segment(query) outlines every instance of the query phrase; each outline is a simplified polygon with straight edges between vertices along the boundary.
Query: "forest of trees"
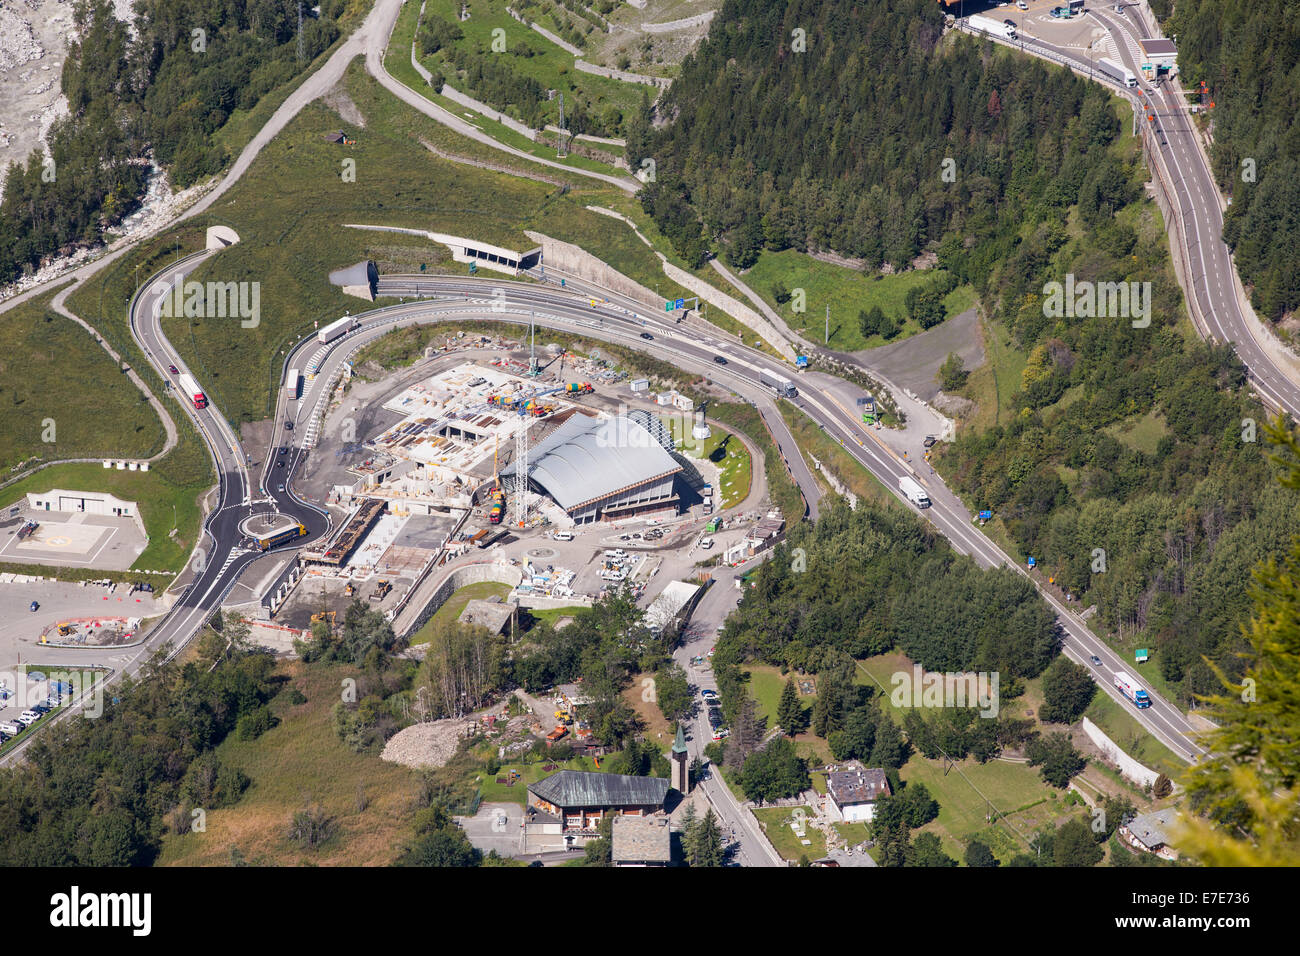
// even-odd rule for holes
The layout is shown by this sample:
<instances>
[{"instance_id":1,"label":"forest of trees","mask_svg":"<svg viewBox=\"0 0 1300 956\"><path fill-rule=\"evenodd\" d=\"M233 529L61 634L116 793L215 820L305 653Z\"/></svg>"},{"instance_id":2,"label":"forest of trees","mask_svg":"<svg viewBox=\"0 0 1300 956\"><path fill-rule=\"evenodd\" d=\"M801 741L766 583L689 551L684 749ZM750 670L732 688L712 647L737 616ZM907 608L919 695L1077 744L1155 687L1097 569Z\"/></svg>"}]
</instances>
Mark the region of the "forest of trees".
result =
<instances>
[{"instance_id":1,"label":"forest of trees","mask_svg":"<svg viewBox=\"0 0 1300 956\"><path fill-rule=\"evenodd\" d=\"M250 782L239 770L221 765L212 750L243 721L264 709L283 683L274 677L275 659L270 653L243 649L237 627L228 621L224 637L209 630L200 641L198 658L190 663L149 663L137 679L115 684L99 719L69 718L60 724L60 733L44 732L29 745L24 762L0 770L0 865L31 867L66 866L98 867L152 864L160 852L164 832L188 833L192 808L214 809L236 803Z\"/></svg>"},{"instance_id":2,"label":"forest of trees","mask_svg":"<svg viewBox=\"0 0 1300 956\"><path fill-rule=\"evenodd\" d=\"M658 111L672 122L648 137L629 131L629 158L634 169L646 155L656 160L657 183L647 190L647 206L684 259L698 261L700 244L716 243L737 268L750 266L761 249L814 248L862 258L870 270L886 263L902 269L927 245L950 237L970 243L971 271L979 275L1010 251L1027 210L1044 199L1064 209L1086 192L1097 206L1114 202L1110 191L1130 188L1100 158L1119 130L1104 91L1064 70L972 40L941 44L943 8L928 0L859 5L848 0L726 0L698 50L686 62ZM804 52L798 51L795 29L806 31Z\"/></svg>"},{"instance_id":3,"label":"forest of trees","mask_svg":"<svg viewBox=\"0 0 1300 956\"><path fill-rule=\"evenodd\" d=\"M1153 4L1167 35L1177 35L1183 87L1190 89L1203 80L1215 107L1209 115L1213 125L1212 167L1219 185L1233 201L1225 216L1224 237L1233 250L1244 281L1253 287L1252 303L1263 315L1275 320L1300 306L1300 120L1296 105L1300 98L1300 75L1294 67L1300 60L1300 23L1293 0L1181 0L1175 5L1166 0Z\"/></svg>"},{"instance_id":4,"label":"forest of trees","mask_svg":"<svg viewBox=\"0 0 1300 956\"><path fill-rule=\"evenodd\" d=\"M910 514L865 507L853 510L839 500L813 525L795 525L786 541L750 580L753 586L727 625L713 662L724 699L735 694L741 661L754 659L809 672L828 671L841 664L844 655L861 658L897 649L929 671L1000 671L1004 694L1015 680L1040 674L1058 650L1058 631L1053 614L1026 578L1009 569L981 570L969 558L956 555L942 539ZM801 564L796 566L793 549L802 549Z\"/></svg>"},{"instance_id":5,"label":"forest of trees","mask_svg":"<svg viewBox=\"0 0 1300 956\"><path fill-rule=\"evenodd\" d=\"M73 13L78 36L70 43L60 82L71 112L50 129L48 153L41 151L7 169L0 211L0 282L10 281L48 257L95 242L139 205L151 160L167 169L175 186L184 188L222 168L230 157L214 137L235 111L251 109L263 96L292 79L339 36L338 20L349 0L322 0L320 17L306 17L303 27L304 59L298 60L296 7L274 0L229 0L215 5L197 0L137 0L132 30L114 17L108 0L78 0Z\"/></svg>"}]
</instances>

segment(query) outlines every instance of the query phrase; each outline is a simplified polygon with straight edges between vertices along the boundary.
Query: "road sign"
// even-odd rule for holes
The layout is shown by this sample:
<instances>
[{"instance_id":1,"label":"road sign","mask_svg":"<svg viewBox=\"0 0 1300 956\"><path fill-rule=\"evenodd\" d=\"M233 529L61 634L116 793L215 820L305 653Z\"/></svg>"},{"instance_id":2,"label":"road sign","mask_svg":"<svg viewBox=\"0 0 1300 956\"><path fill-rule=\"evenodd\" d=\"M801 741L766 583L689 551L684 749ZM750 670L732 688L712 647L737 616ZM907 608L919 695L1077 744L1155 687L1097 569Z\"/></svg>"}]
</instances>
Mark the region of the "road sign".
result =
<instances>
[{"instance_id":1,"label":"road sign","mask_svg":"<svg viewBox=\"0 0 1300 956\"><path fill-rule=\"evenodd\" d=\"M477 263L472 261L469 265L469 271L472 275L477 272Z\"/></svg>"},{"instance_id":2,"label":"road sign","mask_svg":"<svg viewBox=\"0 0 1300 956\"><path fill-rule=\"evenodd\" d=\"M673 300L666 300L665 305L665 312L671 312L675 309L675 304Z\"/></svg>"},{"instance_id":3,"label":"road sign","mask_svg":"<svg viewBox=\"0 0 1300 956\"><path fill-rule=\"evenodd\" d=\"M420 268L420 272L423 273L426 271L427 264L425 263L421 263Z\"/></svg>"},{"instance_id":4,"label":"road sign","mask_svg":"<svg viewBox=\"0 0 1300 956\"><path fill-rule=\"evenodd\" d=\"M566 280L563 278L561 278L560 283L562 288L566 286Z\"/></svg>"},{"instance_id":5,"label":"road sign","mask_svg":"<svg viewBox=\"0 0 1300 956\"><path fill-rule=\"evenodd\" d=\"M685 298L679 298L675 300L675 308L679 310L685 308Z\"/></svg>"},{"instance_id":6,"label":"road sign","mask_svg":"<svg viewBox=\"0 0 1300 956\"><path fill-rule=\"evenodd\" d=\"M1139 663L1146 662L1149 658L1149 649L1137 649L1135 652L1135 661Z\"/></svg>"}]
</instances>

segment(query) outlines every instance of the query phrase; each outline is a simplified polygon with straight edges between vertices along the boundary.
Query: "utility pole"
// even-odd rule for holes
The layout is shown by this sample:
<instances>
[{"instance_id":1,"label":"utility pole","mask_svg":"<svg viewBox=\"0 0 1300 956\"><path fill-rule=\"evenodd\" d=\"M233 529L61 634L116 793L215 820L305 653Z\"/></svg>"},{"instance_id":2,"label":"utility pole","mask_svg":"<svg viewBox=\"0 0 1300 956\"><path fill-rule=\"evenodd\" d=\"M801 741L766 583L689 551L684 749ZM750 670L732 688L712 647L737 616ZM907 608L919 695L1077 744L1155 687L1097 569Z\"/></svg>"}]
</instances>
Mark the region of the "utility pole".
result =
<instances>
[{"instance_id":1,"label":"utility pole","mask_svg":"<svg viewBox=\"0 0 1300 956\"><path fill-rule=\"evenodd\" d=\"M534 312L530 309L530 375L535 377L538 373L537 361L535 355L535 319Z\"/></svg>"},{"instance_id":2,"label":"utility pole","mask_svg":"<svg viewBox=\"0 0 1300 956\"><path fill-rule=\"evenodd\" d=\"M828 347L829 339L829 304L827 304L826 309L825 334L825 343Z\"/></svg>"},{"instance_id":3,"label":"utility pole","mask_svg":"<svg viewBox=\"0 0 1300 956\"><path fill-rule=\"evenodd\" d=\"M303 22L303 11L302 0L299 0L297 10L298 21L297 30L297 59L300 65L304 58L304 45L302 28Z\"/></svg>"},{"instance_id":4,"label":"utility pole","mask_svg":"<svg viewBox=\"0 0 1300 956\"><path fill-rule=\"evenodd\" d=\"M565 130L564 111L564 98L562 92L558 94L559 106L559 123L560 131L558 135L559 143L558 158L566 158L564 130Z\"/></svg>"}]
</instances>

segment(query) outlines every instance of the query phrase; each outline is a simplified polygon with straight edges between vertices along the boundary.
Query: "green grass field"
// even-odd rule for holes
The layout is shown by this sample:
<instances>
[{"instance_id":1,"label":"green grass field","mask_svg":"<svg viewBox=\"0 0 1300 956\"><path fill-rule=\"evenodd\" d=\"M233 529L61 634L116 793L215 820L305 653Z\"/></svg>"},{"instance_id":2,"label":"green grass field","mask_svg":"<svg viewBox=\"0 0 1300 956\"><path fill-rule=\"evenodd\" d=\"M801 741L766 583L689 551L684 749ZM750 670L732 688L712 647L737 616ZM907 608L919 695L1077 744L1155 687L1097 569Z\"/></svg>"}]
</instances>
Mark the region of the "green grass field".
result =
<instances>
[{"instance_id":1,"label":"green grass field","mask_svg":"<svg viewBox=\"0 0 1300 956\"><path fill-rule=\"evenodd\" d=\"M826 307L830 307L830 348L841 351L854 351L886 344L879 335L863 338L858 325L858 313L877 305L891 318L905 318L904 298L911 288L928 284L938 273L934 270L913 271L887 276L868 275L853 269L824 262L792 249L779 252L763 251L756 264L743 276L743 281L779 313L792 328L818 343L824 342ZM946 318L950 318L975 304L974 291L962 285L945 298ZM778 305L772 293L773 285L781 283L789 292L802 288L806 293L803 313L793 313L794 300ZM891 341L897 342L922 330L914 322L907 320L902 332Z\"/></svg>"},{"instance_id":2,"label":"green grass field","mask_svg":"<svg viewBox=\"0 0 1300 956\"><path fill-rule=\"evenodd\" d=\"M1016 347L1009 331L1004 326L981 317L980 325L983 331L983 342L986 359L985 363L971 371L964 391L976 404L976 409L963 425L976 433L1000 423L1005 423L1010 415L1012 398L1020 390L1022 374L1027 361L1027 354Z\"/></svg>"},{"instance_id":3,"label":"green grass field","mask_svg":"<svg viewBox=\"0 0 1300 956\"><path fill-rule=\"evenodd\" d=\"M480 787L483 802L512 802L523 804L527 803L527 786L562 769L567 769L591 772L604 771L604 767L597 767L593 759L576 757L556 764L553 770L542 770L548 763L503 762L499 771L490 776L480 769L473 771L473 781ZM511 770L519 772L519 776L511 783ZM498 778L504 782L498 783Z\"/></svg>"},{"instance_id":4,"label":"green grass field","mask_svg":"<svg viewBox=\"0 0 1300 956\"><path fill-rule=\"evenodd\" d=\"M573 617L577 612L587 609L585 605L572 606L546 609L527 609L527 614L538 621L548 623L553 626L562 619Z\"/></svg>"},{"instance_id":5,"label":"green grass field","mask_svg":"<svg viewBox=\"0 0 1300 956\"><path fill-rule=\"evenodd\" d=\"M788 675L782 675L776 666L750 663L745 669L750 673L749 689L758 704L759 714L767 719L767 725L769 729L776 727L779 702ZM803 698L806 707L810 699Z\"/></svg>"},{"instance_id":6,"label":"green grass field","mask_svg":"<svg viewBox=\"0 0 1300 956\"><path fill-rule=\"evenodd\" d=\"M723 509L734 507L744 501L749 494L753 475L753 461L746 445L732 433L710 423L711 436L701 441L694 439L690 432L691 422L688 415L661 416L681 452L689 457L709 460L719 468L718 504Z\"/></svg>"},{"instance_id":7,"label":"green grass field","mask_svg":"<svg viewBox=\"0 0 1300 956\"><path fill-rule=\"evenodd\" d=\"M825 838L823 834L809 825L804 825L804 838L810 842L806 846L790 827L794 817L793 808L774 808L760 808L752 811L775 849L787 861L797 861L804 855L811 861L824 857L826 853ZM812 807L804 807L808 821L815 815Z\"/></svg>"},{"instance_id":8,"label":"green grass field","mask_svg":"<svg viewBox=\"0 0 1300 956\"><path fill-rule=\"evenodd\" d=\"M489 581L467 585L454 591L423 627L410 640L411 645L426 643L438 629L448 623L456 621L470 600L484 600L494 596L504 599L510 592L510 587L504 584Z\"/></svg>"},{"instance_id":9,"label":"green grass field","mask_svg":"<svg viewBox=\"0 0 1300 956\"><path fill-rule=\"evenodd\" d=\"M1154 457L1160 440L1169 433L1163 414L1158 410L1152 410L1139 417L1135 417L1105 428L1103 430L1131 449Z\"/></svg>"},{"instance_id":10,"label":"green grass field","mask_svg":"<svg viewBox=\"0 0 1300 956\"><path fill-rule=\"evenodd\" d=\"M14 307L5 314L6 348L0 356L0 407L4 424L0 431L0 478L19 463L34 459L52 460L95 457L146 458L160 451L166 438L160 421L144 395L84 328L49 308L55 290Z\"/></svg>"}]
</instances>

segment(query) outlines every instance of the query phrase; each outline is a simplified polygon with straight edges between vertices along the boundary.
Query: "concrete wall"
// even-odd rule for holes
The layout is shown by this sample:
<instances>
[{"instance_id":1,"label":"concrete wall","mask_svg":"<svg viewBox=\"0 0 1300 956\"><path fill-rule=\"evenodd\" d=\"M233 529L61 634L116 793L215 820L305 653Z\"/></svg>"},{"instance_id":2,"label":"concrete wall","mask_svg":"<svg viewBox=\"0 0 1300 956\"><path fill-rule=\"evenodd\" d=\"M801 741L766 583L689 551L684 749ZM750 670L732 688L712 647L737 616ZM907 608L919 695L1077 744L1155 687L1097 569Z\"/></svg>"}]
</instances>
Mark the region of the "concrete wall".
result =
<instances>
[{"instance_id":1,"label":"concrete wall","mask_svg":"<svg viewBox=\"0 0 1300 956\"><path fill-rule=\"evenodd\" d=\"M516 132L532 141L536 140L537 132L526 125L474 98L453 88L450 84L445 83L440 92L444 96L464 106L501 123Z\"/></svg>"},{"instance_id":2,"label":"concrete wall","mask_svg":"<svg viewBox=\"0 0 1300 956\"><path fill-rule=\"evenodd\" d=\"M690 17L662 23L641 23L641 27L645 32L658 34L697 29L703 27L707 27L715 15L715 10Z\"/></svg>"},{"instance_id":3,"label":"concrete wall","mask_svg":"<svg viewBox=\"0 0 1300 956\"><path fill-rule=\"evenodd\" d=\"M1123 776L1141 786L1153 785L1160 773L1141 764L1122 750L1088 718L1084 717L1082 721L1082 729L1103 754L1106 760L1116 765Z\"/></svg>"},{"instance_id":4,"label":"concrete wall","mask_svg":"<svg viewBox=\"0 0 1300 956\"><path fill-rule=\"evenodd\" d=\"M575 68L582 72L614 79L624 82L654 86L662 90L668 88L671 84L671 79L634 73L601 66L580 59L575 61Z\"/></svg>"},{"instance_id":5,"label":"concrete wall","mask_svg":"<svg viewBox=\"0 0 1300 956\"><path fill-rule=\"evenodd\" d=\"M533 241L540 244L543 250L543 264L551 266L580 278L600 285L640 301L657 311L663 308L661 299L656 293L618 272L594 255L571 243L564 242L536 232L527 231L526 235Z\"/></svg>"},{"instance_id":6,"label":"concrete wall","mask_svg":"<svg viewBox=\"0 0 1300 956\"><path fill-rule=\"evenodd\" d=\"M667 276L696 295L739 321L778 350L783 357L793 363L796 357L795 352L785 338L771 323L752 308L690 273L665 260L662 266Z\"/></svg>"},{"instance_id":7,"label":"concrete wall","mask_svg":"<svg viewBox=\"0 0 1300 956\"><path fill-rule=\"evenodd\" d=\"M560 47L575 57L581 56L583 51L579 48L567 42L554 33L542 27L536 23L529 23L530 28L551 42Z\"/></svg>"}]
</instances>

